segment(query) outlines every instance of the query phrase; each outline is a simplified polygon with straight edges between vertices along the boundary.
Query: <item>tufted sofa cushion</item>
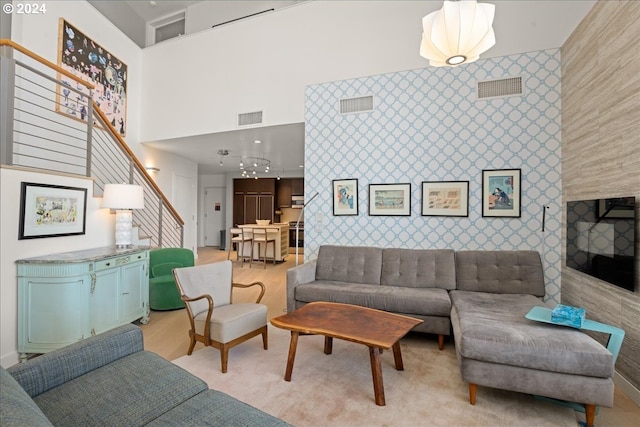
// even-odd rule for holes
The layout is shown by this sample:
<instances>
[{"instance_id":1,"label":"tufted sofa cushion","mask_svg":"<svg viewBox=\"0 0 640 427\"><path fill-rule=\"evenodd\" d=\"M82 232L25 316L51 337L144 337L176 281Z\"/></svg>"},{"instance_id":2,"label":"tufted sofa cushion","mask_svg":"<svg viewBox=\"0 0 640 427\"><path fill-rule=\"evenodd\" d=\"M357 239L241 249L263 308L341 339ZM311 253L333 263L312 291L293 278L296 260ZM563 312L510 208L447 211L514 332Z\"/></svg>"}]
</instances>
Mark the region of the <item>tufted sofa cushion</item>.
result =
<instances>
[{"instance_id":1,"label":"tufted sofa cushion","mask_svg":"<svg viewBox=\"0 0 640 427\"><path fill-rule=\"evenodd\" d=\"M450 290L455 289L455 272L454 251L449 249L437 250L397 249L383 249L382 262L381 284L387 286L417 288L438 288Z\"/></svg>"},{"instance_id":2,"label":"tufted sofa cushion","mask_svg":"<svg viewBox=\"0 0 640 427\"><path fill-rule=\"evenodd\" d=\"M379 285L382 265L382 249L373 247L326 246L321 246L318 254L316 270L316 280Z\"/></svg>"},{"instance_id":3,"label":"tufted sofa cushion","mask_svg":"<svg viewBox=\"0 0 640 427\"><path fill-rule=\"evenodd\" d=\"M545 293L543 270L539 254L535 251L460 251L455 254L457 285L457 290L507 294L528 294L543 297Z\"/></svg>"}]
</instances>

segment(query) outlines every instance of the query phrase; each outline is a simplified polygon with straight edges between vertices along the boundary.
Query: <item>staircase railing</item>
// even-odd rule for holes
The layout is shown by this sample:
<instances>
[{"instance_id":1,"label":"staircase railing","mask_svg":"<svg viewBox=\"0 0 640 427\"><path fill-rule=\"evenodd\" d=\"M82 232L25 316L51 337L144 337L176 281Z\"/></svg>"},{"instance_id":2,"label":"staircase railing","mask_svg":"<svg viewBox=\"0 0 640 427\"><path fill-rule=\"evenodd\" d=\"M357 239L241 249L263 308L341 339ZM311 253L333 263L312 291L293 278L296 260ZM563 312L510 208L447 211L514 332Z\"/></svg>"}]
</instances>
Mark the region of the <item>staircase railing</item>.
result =
<instances>
[{"instance_id":1,"label":"staircase railing","mask_svg":"<svg viewBox=\"0 0 640 427\"><path fill-rule=\"evenodd\" d=\"M180 216L148 173L142 164L91 97L93 85L10 40L0 38L0 163L35 169L86 176L94 179L94 196L101 196L106 183L128 183L141 185L144 189L145 209L134 210L134 223L138 225L141 238L148 238L151 246L172 247L183 247L184 223Z\"/></svg>"}]
</instances>

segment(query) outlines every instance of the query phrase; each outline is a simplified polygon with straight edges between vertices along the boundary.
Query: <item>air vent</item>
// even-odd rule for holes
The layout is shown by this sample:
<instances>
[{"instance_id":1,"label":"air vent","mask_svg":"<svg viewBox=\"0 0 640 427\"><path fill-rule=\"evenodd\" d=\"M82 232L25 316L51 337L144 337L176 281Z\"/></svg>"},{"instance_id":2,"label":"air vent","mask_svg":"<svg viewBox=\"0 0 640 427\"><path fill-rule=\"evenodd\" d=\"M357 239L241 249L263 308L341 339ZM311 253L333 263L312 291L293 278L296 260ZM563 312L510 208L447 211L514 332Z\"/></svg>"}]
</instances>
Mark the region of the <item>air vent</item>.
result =
<instances>
[{"instance_id":1,"label":"air vent","mask_svg":"<svg viewBox=\"0 0 640 427\"><path fill-rule=\"evenodd\" d=\"M477 83L477 99L482 99L523 95L522 77L513 77L511 78L500 79L488 81L481 81Z\"/></svg>"},{"instance_id":2,"label":"air vent","mask_svg":"<svg viewBox=\"0 0 640 427\"><path fill-rule=\"evenodd\" d=\"M238 126L245 126L258 124L262 124L262 119L263 111L258 111L256 112L244 113L238 114Z\"/></svg>"},{"instance_id":3,"label":"air vent","mask_svg":"<svg viewBox=\"0 0 640 427\"><path fill-rule=\"evenodd\" d=\"M346 114L362 112L368 112L373 111L373 96L363 96L365 97L349 98L340 100L340 114Z\"/></svg>"}]
</instances>

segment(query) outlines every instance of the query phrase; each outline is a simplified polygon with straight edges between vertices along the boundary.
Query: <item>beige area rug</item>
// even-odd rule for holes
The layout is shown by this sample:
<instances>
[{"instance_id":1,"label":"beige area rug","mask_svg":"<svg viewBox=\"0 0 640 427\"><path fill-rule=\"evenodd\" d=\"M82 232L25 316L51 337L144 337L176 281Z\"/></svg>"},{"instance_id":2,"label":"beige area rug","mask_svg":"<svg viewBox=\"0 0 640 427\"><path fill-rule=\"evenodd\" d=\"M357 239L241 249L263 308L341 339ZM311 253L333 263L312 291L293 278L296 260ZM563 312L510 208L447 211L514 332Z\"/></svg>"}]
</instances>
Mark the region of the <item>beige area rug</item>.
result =
<instances>
[{"instance_id":1,"label":"beige area rug","mask_svg":"<svg viewBox=\"0 0 640 427\"><path fill-rule=\"evenodd\" d=\"M260 336L254 338L230 350L228 373L221 374L219 352L211 347L195 351L191 356L180 357L173 362L207 382L210 388L219 390L299 427L310 426L469 426L577 427L574 411L523 394L479 387L475 406L470 405L468 399L468 385L461 380L453 344L447 342L443 351L438 351L436 339L419 334L411 334L400 341L405 371L396 371L391 349L382 355L382 364L386 406L375 405L368 350L365 346L335 339L331 356L323 353L323 336L300 336L291 382L284 382L284 377L289 345L290 332L269 325L269 350L263 350Z\"/></svg>"}]
</instances>

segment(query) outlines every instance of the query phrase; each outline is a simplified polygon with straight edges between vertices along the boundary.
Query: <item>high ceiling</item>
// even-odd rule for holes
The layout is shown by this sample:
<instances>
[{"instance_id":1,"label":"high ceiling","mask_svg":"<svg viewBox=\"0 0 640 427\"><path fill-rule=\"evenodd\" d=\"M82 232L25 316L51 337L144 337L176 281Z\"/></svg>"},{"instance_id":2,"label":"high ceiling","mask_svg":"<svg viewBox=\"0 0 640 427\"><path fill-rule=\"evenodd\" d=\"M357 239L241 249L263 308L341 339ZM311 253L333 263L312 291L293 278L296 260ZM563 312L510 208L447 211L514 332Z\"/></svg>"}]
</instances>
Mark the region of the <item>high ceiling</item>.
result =
<instances>
[{"instance_id":1,"label":"high ceiling","mask_svg":"<svg viewBox=\"0 0 640 427\"><path fill-rule=\"evenodd\" d=\"M284 169L288 171L297 170L304 160L304 123L294 123L287 125L260 127L173 139L147 144L153 147L171 152L199 163L199 174L205 174L238 171L239 160L229 156L225 158L218 155L218 150L233 147L233 152L256 153L265 152L265 147L269 147L266 157L279 167L274 172ZM559 1L539 0L529 1L485 0L496 5L494 27L504 30L491 51L493 57L526 51L517 47L518 40L527 40L530 51L531 41L539 31L544 31L547 45L541 46L537 50L562 46L568 36L591 8L596 0L569 0ZM89 0L98 10L135 41L135 35L146 30L146 24L184 10L198 1L113 1ZM289 1L271 1L245 0L236 2L224 1L227 15L229 4L238 3L238 18L246 16L248 2L259 4L261 8L279 8L297 2ZM424 1L425 5L436 10L441 7L442 1ZM530 17L532 3L538 13ZM514 33L505 38L505 29ZM263 141L261 145L254 144L256 140ZM128 15L128 19L123 19L123 15Z\"/></svg>"}]
</instances>

